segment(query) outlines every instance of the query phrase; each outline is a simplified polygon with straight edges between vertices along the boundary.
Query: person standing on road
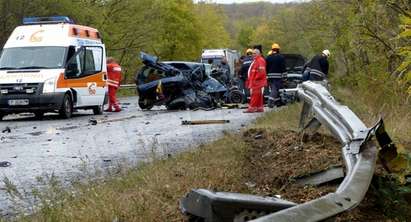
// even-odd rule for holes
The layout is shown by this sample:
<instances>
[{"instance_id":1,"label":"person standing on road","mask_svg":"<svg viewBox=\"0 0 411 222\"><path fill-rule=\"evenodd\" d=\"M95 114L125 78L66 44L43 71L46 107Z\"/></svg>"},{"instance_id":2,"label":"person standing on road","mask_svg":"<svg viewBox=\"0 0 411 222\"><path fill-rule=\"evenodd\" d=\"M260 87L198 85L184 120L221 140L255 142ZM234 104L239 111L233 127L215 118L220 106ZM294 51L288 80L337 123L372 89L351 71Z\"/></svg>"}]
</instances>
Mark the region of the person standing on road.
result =
<instances>
[{"instance_id":1,"label":"person standing on road","mask_svg":"<svg viewBox=\"0 0 411 222\"><path fill-rule=\"evenodd\" d=\"M115 59L111 57L108 57L106 61L107 63L107 68L108 80L107 78L108 89L109 101L107 110L104 111L109 112L119 112L122 110L121 109L116 97L116 93L120 85L121 77L121 66L117 63Z\"/></svg>"},{"instance_id":2,"label":"person standing on road","mask_svg":"<svg viewBox=\"0 0 411 222\"><path fill-rule=\"evenodd\" d=\"M248 77L248 71L252 62L253 62L253 58L252 56L253 50L249 48L248 50L247 48L246 54L243 59L241 67L239 72L238 75L240 83L240 89L244 94L246 98L244 102L246 102L248 97L250 96L250 95L249 91L246 86L246 82Z\"/></svg>"},{"instance_id":3,"label":"person standing on road","mask_svg":"<svg viewBox=\"0 0 411 222\"><path fill-rule=\"evenodd\" d=\"M282 77L286 70L285 58L280 52L280 47L278 43L273 43L271 53L267 56L266 61L267 66L266 68L267 72L267 76L270 90L268 106L272 109L274 106L283 106L281 99L279 95L279 90L283 88L283 81Z\"/></svg>"},{"instance_id":4,"label":"person standing on road","mask_svg":"<svg viewBox=\"0 0 411 222\"><path fill-rule=\"evenodd\" d=\"M224 56L221 62L220 68L222 73L222 79L226 85L227 84L230 82L231 77L231 73L230 66L228 64L226 56L225 58Z\"/></svg>"},{"instance_id":5,"label":"person standing on road","mask_svg":"<svg viewBox=\"0 0 411 222\"><path fill-rule=\"evenodd\" d=\"M264 112L264 101L263 92L264 88L267 84L266 71L266 63L264 58L263 58L259 49L253 49L253 57L254 59L249 69L248 74L248 78L246 84L247 88L250 89L251 98L250 100L248 109L243 112L247 113L260 112Z\"/></svg>"},{"instance_id":6,"label":"person standing on road","mask_svg":"<svg viewBox=\"0 0 411 222\"><path fill-rule=\"evenodd\" d=\"M321 54L315 55L305 66L303 72L303 79L305 80L318 81L322 81L328 78L329 66L328 57L330 56L330 52L328 49L324 49Z\"/></svg>"}]
</instances>

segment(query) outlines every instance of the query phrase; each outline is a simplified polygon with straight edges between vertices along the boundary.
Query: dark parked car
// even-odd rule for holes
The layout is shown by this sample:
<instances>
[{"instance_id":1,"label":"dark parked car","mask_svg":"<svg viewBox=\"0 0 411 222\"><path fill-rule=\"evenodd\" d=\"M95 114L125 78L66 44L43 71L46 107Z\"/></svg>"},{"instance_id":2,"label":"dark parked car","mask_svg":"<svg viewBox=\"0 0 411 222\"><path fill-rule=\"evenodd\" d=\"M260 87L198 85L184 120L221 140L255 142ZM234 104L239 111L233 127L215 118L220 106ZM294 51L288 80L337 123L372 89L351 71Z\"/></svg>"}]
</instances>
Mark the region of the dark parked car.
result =
<instances>
[{"instance_id":1,"label":"dark parked car","mask_svg":"<svg viewBox=\"0 0 411 222\"><path fill-rule=\"evenodd\" d=\"M296 54L283 54L285 58L286 62L286 68L287 72L286 72L284 77L283 78L285 84L285 88L295 88L298 84L302 82L302 72L306 61L304 57L302 55Z\"/></svg>"}]
</instances>

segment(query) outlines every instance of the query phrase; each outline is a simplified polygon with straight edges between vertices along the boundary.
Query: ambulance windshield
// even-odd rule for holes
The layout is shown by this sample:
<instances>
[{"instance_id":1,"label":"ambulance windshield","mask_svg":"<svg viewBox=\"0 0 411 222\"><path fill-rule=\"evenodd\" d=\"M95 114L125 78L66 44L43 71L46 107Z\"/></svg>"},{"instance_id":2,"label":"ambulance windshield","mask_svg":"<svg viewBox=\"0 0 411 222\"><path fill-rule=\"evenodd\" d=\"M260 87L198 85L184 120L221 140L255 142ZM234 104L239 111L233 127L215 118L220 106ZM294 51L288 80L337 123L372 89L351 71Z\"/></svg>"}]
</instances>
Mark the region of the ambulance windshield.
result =
<instances>
[{"instance_id":1,"label":"ambulance windshield","mask_svg":"<svg viewBox=\"0 0 411 222\"><path fill-rule=\"evenodd\" d=\"M65 47L44 46L40 47L27 47L5 48L3 50L0 59L0 70L19 69L50 69L63 68L64 64L64 60L67 48Z\"/></svg>"}]
</instances>

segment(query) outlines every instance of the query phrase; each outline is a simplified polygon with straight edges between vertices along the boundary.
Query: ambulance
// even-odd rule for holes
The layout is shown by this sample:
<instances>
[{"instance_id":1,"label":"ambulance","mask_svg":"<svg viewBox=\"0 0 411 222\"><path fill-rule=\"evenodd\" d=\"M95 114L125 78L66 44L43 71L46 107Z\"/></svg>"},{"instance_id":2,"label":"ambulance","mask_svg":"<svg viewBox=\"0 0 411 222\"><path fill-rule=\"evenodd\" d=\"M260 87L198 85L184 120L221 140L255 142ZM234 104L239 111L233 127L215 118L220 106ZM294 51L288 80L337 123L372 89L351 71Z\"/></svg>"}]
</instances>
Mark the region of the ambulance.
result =
<instances>
[{"instance_id":1,"label":"ambulance","mask_svg":"<svg viewBox=\"0 0 411 222\"><path fill-rule=\"evenodd\" d=\"M92 110L94 114L102 114L106 98L106 85L107 75L105 47L103 43L99 31L93 28L74 24L73 20L64 16L55 16L51 17L29 17L23 19L23 24L15 29L3 47L0 57L0 121L6 114L29 112L34 113L36 117L40 118L47 112L58 112L62 118L70 118L74 110L83 109Z\"/></svg>"}]
</instances>

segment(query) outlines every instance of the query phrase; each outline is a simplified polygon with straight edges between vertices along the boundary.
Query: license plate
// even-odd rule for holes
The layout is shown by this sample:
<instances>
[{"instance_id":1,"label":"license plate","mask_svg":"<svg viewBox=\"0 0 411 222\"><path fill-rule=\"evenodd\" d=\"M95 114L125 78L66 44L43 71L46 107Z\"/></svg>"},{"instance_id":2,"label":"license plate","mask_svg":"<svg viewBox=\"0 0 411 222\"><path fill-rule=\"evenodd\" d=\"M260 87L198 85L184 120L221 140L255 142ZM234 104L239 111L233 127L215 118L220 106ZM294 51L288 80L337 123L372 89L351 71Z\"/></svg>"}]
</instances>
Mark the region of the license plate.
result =
<instances>
[{"instance_id":1,"label":"license plate","mask_svg":"<svg viewBox=\"0 0 411 222\"><path fill-rule=\"evenodd\" d=\"M20 99L16 100L8 100L8 104L11 106L20 106L29 105L29 100L27 99Z\"/></svg>"}]
</instances>

